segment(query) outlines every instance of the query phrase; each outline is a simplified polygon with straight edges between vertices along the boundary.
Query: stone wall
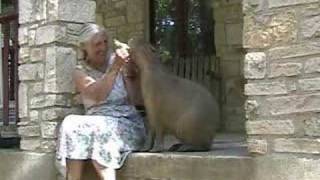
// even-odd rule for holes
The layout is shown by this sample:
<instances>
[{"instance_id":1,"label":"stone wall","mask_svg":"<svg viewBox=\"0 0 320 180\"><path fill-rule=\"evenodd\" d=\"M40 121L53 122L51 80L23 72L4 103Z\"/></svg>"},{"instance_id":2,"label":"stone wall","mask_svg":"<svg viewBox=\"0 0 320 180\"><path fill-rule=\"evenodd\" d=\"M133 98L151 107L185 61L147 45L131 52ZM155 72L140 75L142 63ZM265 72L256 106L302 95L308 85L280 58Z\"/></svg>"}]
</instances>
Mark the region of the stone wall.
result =
<instances>
[{"instance_id":1,"label":"stone wall","mask_svg":"<svg viewBox=\"0 0 320 180\"><path fill-rule=\"evenodd\" d=\"M20 0L19 3L19 43L20 47L19 56L19 77L20 81L19 90L19 117L20 119L18 131L22 139L20 148L23 150L41 152L53 152L55 149L56 128L59 122L68 114L78 110L73 104L72 97L74 87L72 86L71 77L71 69L75 66L77 57L75 47L77 30L81 27L81 22L94 22L95 18L95 2L86 0Z\"/></svg>"},{"instance_id":2,"label":"stone wall","mask_svg":"<svg viewBox=\"0 0 320 180\"><path fill-rule=\"evenodd\" d=\"M149 34L148 29L149 23L148 25L149 19L148 10L149 0L96 0L97 5L96 14L96 22L101 25L104 26L113 37L120 40L120 41L127 42L129 38L136 37L141 37L147 40L149 39Z\"/></svg>"},{"instance_id":3,"label":"stone wall","mask_svg":"<svg viewBox=\"0 0 320 180\"><path fill-rule=\"evenodd\" d=\"M244 83L243 72L243 65L244 53L242 43L243 20L242 5L242 0L219 0L215 1L212 1L214 6L215 34L215 42L217 58L220 62L220 74L222 78L221 86L222 90L219 96L222 98L222 127L224 131L231 132L245 132L244 127L245 122L244 107L244 102L243 87Z\"/></svg>"},{"instance_id":4,"label":"stone wall","mask_svg":"<svg viewBox=\"0 0 320 180\"><path fill-rule=\"evenodd\" d=\"M313 155L320 155L320 123L319 119L320 103L319 97L320 83L319 77L320 67L320 28L319 24L320 20L320 4L319 0L288 0L284 1L272 0L246 0L243 5L243 9L245 13L244 26L244 46L248 51L245 57L244 73L245 77L248 81L245 85L245 93L248 97L246 104L246 116L247 120L246 127L249 138L249 151L253 153L262 154L289 154L303 158L304 162L308 162L310 166L317 167L312 165L319 158Z\"/></svg>"}]
</instances>

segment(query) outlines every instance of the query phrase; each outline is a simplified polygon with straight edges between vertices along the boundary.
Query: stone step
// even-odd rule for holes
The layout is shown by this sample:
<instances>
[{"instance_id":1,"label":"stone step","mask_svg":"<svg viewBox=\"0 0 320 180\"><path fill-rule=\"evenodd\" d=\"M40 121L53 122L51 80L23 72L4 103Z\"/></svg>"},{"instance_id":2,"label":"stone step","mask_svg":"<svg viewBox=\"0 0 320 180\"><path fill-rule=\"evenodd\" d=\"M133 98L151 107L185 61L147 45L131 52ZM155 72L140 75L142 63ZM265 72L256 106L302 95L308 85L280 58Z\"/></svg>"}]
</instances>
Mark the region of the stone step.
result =
<instances>
[{"instance_id":1,"label":"stone step","mask_svg":"<svg viewBox=\"0 0 320 180\"><path fill-rule=\"evenodd\" d=\"M253 160L247 153L245 144L241 136L233 135L223 135L217 138L213 146L213 150L209 152L193 152L179 153L175 152L147 153L137 152L130 155L125 164L117 173L118 180L205 180L250 180L253 170ZM25 152L14 150L0 149L0 180L59 180L57 171L54 164L54 154L49 154ZM91 164L87 164L85 168L84 176L83 180L96 180L97 178Z\"/></svg>"},{"instance_id":2,"label":"stone step","mask_svg":"<svg viewBox=\"0 0 320 180\"><path fill-rule=\"evenodd\" d=\"M245 156L216 156L214 152L210 152L206 153L133 153L128 159L125 165L121 170L117 172L117 178L120 180L203 180L250 180L252 169L252 161L251 157ZM58 180L57 172L54 165L54 154L47 154L26 152L22 152L18 150L1 150L0 151L0 180ZM87 166L85 172L84 180L95 180L97 179L91 166Z\"/></svg>"}]
</instances>

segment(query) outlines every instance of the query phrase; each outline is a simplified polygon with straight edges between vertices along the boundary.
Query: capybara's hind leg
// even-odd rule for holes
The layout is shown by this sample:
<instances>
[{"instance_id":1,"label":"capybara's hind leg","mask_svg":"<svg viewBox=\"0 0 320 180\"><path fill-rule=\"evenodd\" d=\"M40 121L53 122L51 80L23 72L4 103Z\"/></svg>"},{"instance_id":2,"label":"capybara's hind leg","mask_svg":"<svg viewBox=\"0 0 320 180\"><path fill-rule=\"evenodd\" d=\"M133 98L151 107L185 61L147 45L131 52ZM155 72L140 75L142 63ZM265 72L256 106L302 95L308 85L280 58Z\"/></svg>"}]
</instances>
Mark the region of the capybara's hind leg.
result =
<instances>
[{"instance_id":1,"label":"capybara's hind leg","mask_svg":"<svg viewBox=\"0 0 320 180\"><path fill-rule=\"evenodd\" d=\"M148 151L153 148L154 144L155 136L155 131L151 128L149 129L148 130L147 137L145 142L144 145L144 147L139 151Z\"/></svg>"},{"instance_id":2,"label":"capybara's hind leg","mask_svg":"<svg viewBox=\"0 0 320 180\"><path fill-rule=\"evenodd\" d=\"M160 152L164 150L164 137L162 129L159 127L158 127L155 132L156 132L155 134L155 138L153 148L149 151L152 152Z\"/></svg>"}]
</instances>

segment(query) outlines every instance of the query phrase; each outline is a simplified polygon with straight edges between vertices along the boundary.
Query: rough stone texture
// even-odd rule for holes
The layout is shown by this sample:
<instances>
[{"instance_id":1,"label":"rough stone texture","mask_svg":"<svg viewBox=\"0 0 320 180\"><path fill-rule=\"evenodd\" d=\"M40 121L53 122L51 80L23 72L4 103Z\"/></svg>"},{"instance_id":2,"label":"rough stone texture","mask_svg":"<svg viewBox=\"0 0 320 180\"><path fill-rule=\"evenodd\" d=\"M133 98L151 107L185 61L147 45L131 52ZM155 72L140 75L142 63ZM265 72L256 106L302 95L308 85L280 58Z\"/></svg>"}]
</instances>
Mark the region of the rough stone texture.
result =
<instances>
[{"instance_id":1,"label":"rough stone texture","mask_svg":"<svg viewBox=\"0 0 320 180\"><path fill-rule=\"evenodd\" d=\"M19 118L23 118L28 116L28 91L27 87L28 88L26 84L24 83L20 83L19 86L19 94L18 92L19 98Z\"/></svg>"},{"instance_id":2,"label":"rough stone texture","mask_svg":"<svg viewBox=\"0 0 320 180\"><path fill-rule=\"evenodd\" d=\"M30 151L36 151L40 148L41 144L41 140L39 138L36 138L32 139L21 139L20 144L20 149Z\"/></svg>"},{"instance_id":3,"label":"rough stone texture","mask_svg":"<svg viewBox=\"0 0 320 180\"><path fill-rule=\"evenodd\" d=\"M319 24L320 20L320 14L319 9L320 5L318 4L314 4L302 10L302 19L299 27L301 36L301 38L306 39L319 38L320 36L320 28Z\"/></svg>"},{"instance_id":4,"label":"rough stone texture","mask_svg":"<svg viewBox=\"0 0 320 180\"><path fill-rule=\"evenodd\" d=\"M290 114L295 113L312 112L316 112L320 111L320 99L319 94L312 94L308 95L297 95L282 97L269 98L268 101L268 106L263 107L265 108L265 109L261 111L267 112L267 114L273 115Z\"/></svg>"},{"instance_id":5,"label":"rough stone texture","mask_svg":"<svg viewBox=\"0 0 320 180\"><path fill-rule=\"evenodd\" d=\"M268 15L266 14L262 15L250 16L245 16L244 31L244 47L249 48L264 48L277 45L285 44L290 42L294 42L297 38L297 31L296 27L297 21L296 15L294 11L281 11L280 13Z\"/></svg>"},{"instance_id":6,"label":"rough stone texture","mask_svg":"<svg viewBox=\"0 0 320 180\"><path fill-rule=\"evenodd\" d=\"M31 97L30 100L30 108L32 109L48 107L57 106L67 106L67 107L71 105L70 99L65 96L61 95L53 94L49 94L51 95L40 95L35 97Z\"/></svg>"},{"instance_id":7,"label":"rough stone texture","mask_svg":"<svg viewBox=\"0 0 320 180\"><path fill-rule=\"evenodd\" d=\"M280 0L282 1L276 0L269 0L269 6L270 8L274 8L286 6L290 6L304 4L319 2L318 0Z\"/></svg>"},{"instance_id":8,"label":"rough stone texture","mask_svg":"<svg viewBox=\"0 0 320 180\"><path fill-rule=\"evenodd\" d=\"M268 50L268 58L271 60L287 59L292 58L297 58L312 55L320 54L320 42L309 42L305 43L291 45L278 47L272 48Z\"/></svg>"},{"instance_id":9,"label":"rough stone texture","mask_svg":"<svg viewBox=\"0 0 320 180\"><path fill-rule=\"evenodd\" d=\"M246 118L246 119L251 120L255 120L256 114L257 116L257 111L259 106L258 102L254 100L246 100L245 104Z\"/></svg>"},{"instance_id":10,"label":"rough stone texture","mask_svg":"<svg viewBox=\"0 0 320 180\"><path fill-rule=\"evenodd\" d=\"M139 36L137 37L148 39L149 34L148 23L149 19L149 14L146 14L149 1L143 0L131 0L111 1L97 0L96 20L98 24L100 24L106 27L108 31L113 37L122 41L127 42L129 38Z\"/></svg>"},{"instance_id":11,"label":"rough stone texture","mask_svg":"<svg viewBox=\"0 0 320 180\"><path fill-rule=\"evenodd\" d=\"M255 171L254 169L254 174L252 178L254 180L317 180L319 177L319 159L305 158L300 158L293 155L266 155L268 156L263 156L255 158L254 163Z\"/></svg>"},{"instance_id":12,"label":"rough stone texture","mask_svg":"<svg viewBox=\"0 0 320 180\"><path fill-rule=\"evenodd\" d=\"M29 92L29 96L36 96L43 93L43 82L41 81L34 81L36 82L32 82L28 83Z\"/></svg>"},{"instance_id":13,"label":"rough stone texture","mask_svg":"<svg viewBox=\"0 0 320 180\"><path fill-rule=\"evenodd\" d=\"M30 56L30 60L33 62L43 61L45 57L45 53L43 49L39 48L33 48L32 50L31 48Z\"/></svg>"},{"instance_id":14,"label":"rough stone texture","mask_svg":"<svg viewBox=\"0 0 320 180\"><path fill-rule=\"evenodd\" d=\"M266 73L266 57L265 53L259 52L255 52L257 53L250 53L246 54L245 58L244 69L244 74L245 78L250 79L261 79L265 77Z\"/></svg>"},{"instance_id":15,"label":"rough stone texture","mask_svg":"<svg viewBox=\"0 0 320 180\"><path fill-rule=\"evenodd\" d=\"M312 118L305 120L304 123L305 127L304 127L306 135L314 137L319 137L320 135L320 121L319 117L312 117Z\"/></svg>"},{"instance_id":16,"label":"rough stone texture","mask_svg":"<svg viewBox=\"0 0 320 180\"><path fill-rule=\"evenodd\" d=\"M268 144L266 140L260 139L255 139L251 138L247 140L248 144L248 151L251 153L262 154L266 154L268 150Z\"/></svg>"},{"instance_id":17,"label":"rough stone texture","mask_svg":"<svg viewBox=\"0 0 320 180\"><path fill-rule=\"evenodd\" d=\"M72 110L65 108L55 107L51 107L53 108L49 108L43 111L42 112L42 119L43 121L56 120L60 120L62 119L67 115L72 112Z\"/></svg>"},{"instance_id":18,"label":"rough stone texture","mask_svg":"<svg viewBox=\"0 0 320 180\"><path fill-rule=\"evenodd\" d=\"M270 69L269 77L273 77L288 76L293 76L301 74L302 68L302 64L300 63L274 63L269 66L271 66Z\"/></svg>"},{"instance_id":19,"label":"rough stone texture","mask_svg":"<svg viewBox=\"0 0 320 180\"><path fill-rule=\"evenodd\" d=\"M19 76L20 80L24 81L27 80L39 80L44 78L44 68L43 64L39 64L40 63L36 64L24 64L19 66Z\"/></svg>"},{"instance_id":20,"label":"rough stone texture","mask_svg":"<svg viewBox=\"0 0 320 180\"><path fill-rule=\"evenodd\" d=\"M290 120L261 120L257 121L248 121L246 122L246 126L247 134L251 135L264 134L287 135L294 134L295 130L294 123Z\"/></svg>"},{"instance_id":21,"label":"rough stone texture","mask_svg":"<svg viewBox=\"0 0 320 180\"><path fill-rule=\"evenodd\" d=\"M25 63L29 60L30 54L30 48L26 47L23 47L19 49L19 63L21 64Z\"/></svg>"},{"instance_id":22,"label":"rough stone texture","mask_svg":"<svg viewBox=\"0 0 320 180\"><path fill-rule=\"evenodd\" d=\"M94 1L84 0L48 0L48 4L49 8L48 17L50 21L58 20L74 22L94 22L95 18L95 11L96 5Z\"/></svg>"},{"instance_id":23,"label":"rough stone texture","mask_svg":"<svg viewBox=\"0 0 320 180\"><path fill-rule=\"evenodd\" d=\"M295 138L287 139L283 138L279 138L281 139L275 139L274 142L274 150L277 152L282 152L301 153L316 154L320 154L320 140L318 139L297 138Z\"/></svg>"},{"instance_id":24,"label":"rough stone texture","mask_svg":"<svg viewBox=\"0 0 320 180\"><path fill-rule=\"evenodd\" d=\"M73 92L74 91L72 79L72 72L76 64L76 52L71 48L58 47L52 46L54 47L47 48L46 55L46 64L45 73L44 88L44 92L53 93Z\"/></svg>"},{"instance_id":25,"label":"rough stone texture","mask_svg":"<svg viewBox=\"0 0 320 180\"><path fill-rule=\"evenodd\" d=\"M118 26L123 25L127 24L126 23L126 20L124 16L117 16L119 17L114 17L106 19L105 20L105 24L107 28L110 27Z\"/></svg>"},{"instance_id":26,"label":"rough stone texture","mask_svg":"<svg viewBox=\"0 0 320 180\"><path fill-rule=\"evenodd\" d=\"M33 126L22 126L18 128L18 132L20 136L27 137L39 137L40 135L40 127L37 125Z\"/></svg>"},{"instance_id":27,"label":"rough stone texture","mask_svg":"<svg viewBox=\"0 0 320 180\"><path fill-rule=\"evenodd\" d=\"M131 23L139 23L143 22L144 18L144 13L145 11L143 7L145 7L144 4L145 2L141 0L128 0L127 3L128 3L127 8L127 12L128 22Z\"/></svg>"},{"instance_id":28,"label":"rough stone texture","mask_svg":"<svg viewBox=\"0 0 320 180\"><path fill-rule=\"evenodd\" d=\"M62 26L56 25L45 25L47 26L43 26L37 29L36 34L36 40L35 38L36 45L48 44L49 43L56 42L66 37L66 28Z\"/></svg>"},{"instance_id":29,"label":"rough stone texture","mask_svg":"<svg viewBox=\"0 0 320 180\"><path fill-rule=\"evenodd\" d=\"M44 138L56 138L57 136L56 132L56 128L58 124L58 122L49 122L45 121L47 122L41 122L41 137Z\"/></svg>"},{"instance_id":30,"label":"rough stone texture","mask_svg":"<svg viewBox=\"0 0 320 180\"><path fill-rule=\"evenodd\" d=\"M19 0L19 23L21 24L30 23L35 21L44 20L45 17L46 19L45 8L45 1L43 0Z\"/></svg>"},{"instance_id":31,"label":"rough stone texture","mask_svg":"<svg viewBox=\"0 0 320 180\"><path fill-rule=\"evenodd\" d=\"M245 84L245 94L248 95L274 95L287 94L288 92L285 84L281 82L273 82L269 83L253 83Z\"/></svg>"},{"instance_id":32,"label":"rough stone texture","mask_svg":"<svg viewBox=\"0 0 320 180\"><path fill-rule=\"evenodd\" d=\"M320 90L320 78L312 78L310 79L300 79L298 82L298 83L300 90L305 91L309 91Z\"/></svg>"},{"instance_id":33,"label":"rough stone texture","mask_svg":"<svg viewBox=\"0 0 320 180\"><path fill-rule=\"evenodd\" d=\"M32 122L38 122L39 120L39 112L36 110L31 110L29 115L31 123Z\"/></svg>"},{"instance_id":34,"label":"rough stone texture","mask_svg":"<svg viewBox=\"0 0 320 180\"><path fill-rule=\"evenodd\" d=\"M320 72L320 57L316 58L313 58L306 60L304 70L305 73L315 73Z\"/></svg>"},{"instance_id":35,"label":"rough stone texture","mask_svg":"<svg viewBox=\"0 0 320 180\"><path fill-rule=\"evenodd\" d=\"M18 36L19 44L20 46L28 43L28 36L29 38L28 33L28 28L26 27L20 27L18 31Z\"/></svg>"},{"instance_id":36,"label":"rough stone texture","mask_svg":"<svg viewBox=\"0 0 320 180\"><path fill-rule=\"evenodd\" d=\"M44 140L42 140L41 145L41 149L43 152L50 153L55 152L56 148L56 139L50 139L52 140L46 139Z\"/></svg>"}]
</instances>

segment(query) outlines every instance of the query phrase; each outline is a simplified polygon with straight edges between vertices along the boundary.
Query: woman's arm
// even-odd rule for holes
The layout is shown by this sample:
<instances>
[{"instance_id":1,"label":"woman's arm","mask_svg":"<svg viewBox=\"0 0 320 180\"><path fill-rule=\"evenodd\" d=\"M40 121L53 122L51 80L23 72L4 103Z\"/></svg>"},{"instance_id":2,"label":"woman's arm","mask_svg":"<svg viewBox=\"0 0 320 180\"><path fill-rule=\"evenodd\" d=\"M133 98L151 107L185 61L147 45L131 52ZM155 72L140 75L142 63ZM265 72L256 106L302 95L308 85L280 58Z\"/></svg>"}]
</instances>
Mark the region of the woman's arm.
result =
<instances>
[{"instance_id":1,"label":"woman's arm","mask_svg":"<svg viewBox=\"0 0 320 180\"><path fill-rule=\"evenodd\" d=\"M115 61L112 65L105 73L101 78L97 79L96 80L80 70L74 70L73 74L73 78L77 91L79 91L83 100L83 103L89 106L101 103L109 94L112 88L115 79L119 71L123 64L124 63L122 59L116 57Z\"/></svg>"}]
</instances>

